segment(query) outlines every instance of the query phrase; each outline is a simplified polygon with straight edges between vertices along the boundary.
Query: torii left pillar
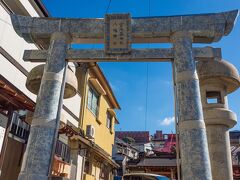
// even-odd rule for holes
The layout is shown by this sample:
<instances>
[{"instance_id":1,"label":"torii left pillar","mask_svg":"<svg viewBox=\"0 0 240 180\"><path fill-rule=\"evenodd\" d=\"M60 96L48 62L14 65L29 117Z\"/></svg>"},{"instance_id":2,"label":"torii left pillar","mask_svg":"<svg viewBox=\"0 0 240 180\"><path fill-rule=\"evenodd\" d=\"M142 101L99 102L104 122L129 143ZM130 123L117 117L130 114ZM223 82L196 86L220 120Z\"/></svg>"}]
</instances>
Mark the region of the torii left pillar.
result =
<instances>
[{"instance_id":1,"label":"torii left pillar","mask_svg":"<svg viewBox=\"0 0 240 180\"><path fill-rule=\"evenodd\" d=\"M48 55L41 83L39 92L36 103L36 108L34 114L29 138L26 151L24 157L21 171L19 175L19 180L48 180L51 169L51 161L55 143L55 135L58 130L59 123L60 119L60 113L59 109L62 108L62 102L65 80L64 76L67 64L65 60L66 53L67 47L67 42L69 38L66 34L58 32L51 34L50 45L48 51Z\"/></svg>"}]
</instances>

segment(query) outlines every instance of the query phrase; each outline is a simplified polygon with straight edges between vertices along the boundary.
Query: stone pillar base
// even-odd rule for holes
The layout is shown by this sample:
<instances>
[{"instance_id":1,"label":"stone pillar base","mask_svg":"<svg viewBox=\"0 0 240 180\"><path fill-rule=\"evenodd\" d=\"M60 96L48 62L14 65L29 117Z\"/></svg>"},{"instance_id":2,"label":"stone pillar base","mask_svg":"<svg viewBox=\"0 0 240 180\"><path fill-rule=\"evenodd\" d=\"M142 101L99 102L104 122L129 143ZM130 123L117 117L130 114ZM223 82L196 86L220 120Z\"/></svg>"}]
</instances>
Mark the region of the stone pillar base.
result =
<instances>
[{"instance_id":1,"label":"stone pillar base","mask_svg":"<svg viewBox=\"0 0 240 180\"><path fill-rule=\"evenodd\" d=\"M48 176L36 174L22 173L20 174L19 175L18 180L50 180L50 178Z\"/></svg>"}]
</instances>

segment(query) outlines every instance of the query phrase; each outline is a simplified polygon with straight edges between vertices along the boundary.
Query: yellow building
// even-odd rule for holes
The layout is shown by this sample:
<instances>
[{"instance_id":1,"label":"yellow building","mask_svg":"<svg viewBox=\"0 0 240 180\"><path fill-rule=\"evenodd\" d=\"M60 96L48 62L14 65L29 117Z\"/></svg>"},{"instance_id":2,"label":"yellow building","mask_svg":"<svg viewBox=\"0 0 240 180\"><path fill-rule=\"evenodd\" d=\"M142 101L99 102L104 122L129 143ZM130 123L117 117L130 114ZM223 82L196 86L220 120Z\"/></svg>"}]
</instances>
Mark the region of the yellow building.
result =
<instances>
[{"instance_id":1,"label":"yellow building","mask_svg":"<svg viewBox=\"0 0 240 180\"><path fill-rule=\"evenodd\" d=\"M84 131L85 137L78 136L74 136L73 139L78 139L76 146L80 147L80 154L83 158L83 179L89 180L92 179L113 179L112 174L117 165L112 159L112 147L114 143L114 125L118 123L115 112L115 109L121 109L113 93L109 84L104 75L99 67L96 63L90 63L88 64L80 64L76 69L76 74L78 81L79 92L82 98L80 114L80 119L79 128Z\"/></svg>"}]
</instances>

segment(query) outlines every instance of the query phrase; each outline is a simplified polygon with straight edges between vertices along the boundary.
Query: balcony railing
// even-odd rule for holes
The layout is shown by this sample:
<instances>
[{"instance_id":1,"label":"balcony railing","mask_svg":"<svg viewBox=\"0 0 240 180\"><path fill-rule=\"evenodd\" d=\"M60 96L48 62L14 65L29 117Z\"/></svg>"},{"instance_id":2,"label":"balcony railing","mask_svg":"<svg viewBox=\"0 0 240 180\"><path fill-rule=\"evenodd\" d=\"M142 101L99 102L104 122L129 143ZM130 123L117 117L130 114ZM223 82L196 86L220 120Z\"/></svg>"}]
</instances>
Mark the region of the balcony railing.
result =
<instances>
[{"instance_id":1,"label":"balcony railing","mask_svg":"<svg viewBox=\"0 0 240 180\"><path fill-rule=\"evenodd\" d=\"M64 143L58 140L57 141L55 150L55 154L59 157L64 161L68 163L70 162L70 147Z\"/></svg>"},{"instance_id":2,"label":"balcony railing","mask_svg":"<svg viewBox=\"0 0 240 180\"><path fill-rule=\"evenodd\" d=\"M20 119L18 114L14 112L12 120L10 127L10 133L14 136L19 138L25 142L25 143L27 142L30 130L30 125L25 122L21 119Z\"/></svg>"}]
</instances>

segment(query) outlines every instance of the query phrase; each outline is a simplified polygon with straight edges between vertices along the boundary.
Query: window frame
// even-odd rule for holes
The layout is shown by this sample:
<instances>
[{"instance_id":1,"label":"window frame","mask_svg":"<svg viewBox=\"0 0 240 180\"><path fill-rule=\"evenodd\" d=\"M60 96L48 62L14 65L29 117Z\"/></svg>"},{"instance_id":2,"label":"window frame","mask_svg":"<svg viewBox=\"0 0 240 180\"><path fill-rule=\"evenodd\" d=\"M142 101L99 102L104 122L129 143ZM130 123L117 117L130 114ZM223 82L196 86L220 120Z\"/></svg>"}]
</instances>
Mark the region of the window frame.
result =
<instances>
[{"instance_id":1,"label":"window frame","mask_svg":"<svg viewBox=\"0 0 240 180\"><path fill-rule=\"evenodd\" d=\"M87 97L87 107L90 112L96 117L98 117L99 109L99 102L100 96L98 92L91 86L89 85ZM94 98L92 97L96 97L97 100L96 105L96 110L94 110L93 105L93 100ZM89 104L89 94L91 91L91 101Z\"/></svg>"},{"instance_id":2,"label":"window frame","mask_svg":"<svg viewBox=\"0 0 240 180\"><path fill-rule=\"evenodd\" d=\"M106 125L106 127L110 130L112 130L112 125L113 117L110 112L107 111ZM108 126L109 124L109 128ZM109 119L109 117L110 117L110 118Z\"/></svg>"}]
</instances>

